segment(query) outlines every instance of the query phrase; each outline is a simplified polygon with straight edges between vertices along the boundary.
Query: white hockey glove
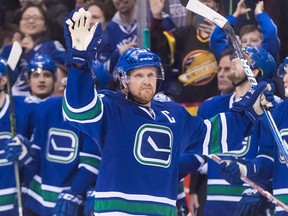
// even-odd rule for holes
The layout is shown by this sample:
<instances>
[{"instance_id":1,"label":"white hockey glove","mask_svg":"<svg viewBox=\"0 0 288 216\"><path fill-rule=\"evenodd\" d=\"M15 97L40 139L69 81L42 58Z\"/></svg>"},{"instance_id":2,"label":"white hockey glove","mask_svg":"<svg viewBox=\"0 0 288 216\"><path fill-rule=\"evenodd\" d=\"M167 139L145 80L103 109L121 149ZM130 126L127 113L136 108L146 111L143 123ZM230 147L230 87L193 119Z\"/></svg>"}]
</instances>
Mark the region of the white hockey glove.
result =
<instances>
[{"instance_id":1,"label":"white hockey glove","mask_svg":"<svg viewBox=\"0 0 288 216\"><path fill-rule=\"evenodd\" d=\"M90 23L91 13L82 8L77 11L72 11L69 18L65 20L64 27L64 35L67 48L67 55L68 55L67 59L72 63L82 65L86 64L88 62L92 66L92 61L96 59L96 51L101 41L101 35L102 29L100 23L95 24L90 30Z\"/></svg>"}]
</instances>

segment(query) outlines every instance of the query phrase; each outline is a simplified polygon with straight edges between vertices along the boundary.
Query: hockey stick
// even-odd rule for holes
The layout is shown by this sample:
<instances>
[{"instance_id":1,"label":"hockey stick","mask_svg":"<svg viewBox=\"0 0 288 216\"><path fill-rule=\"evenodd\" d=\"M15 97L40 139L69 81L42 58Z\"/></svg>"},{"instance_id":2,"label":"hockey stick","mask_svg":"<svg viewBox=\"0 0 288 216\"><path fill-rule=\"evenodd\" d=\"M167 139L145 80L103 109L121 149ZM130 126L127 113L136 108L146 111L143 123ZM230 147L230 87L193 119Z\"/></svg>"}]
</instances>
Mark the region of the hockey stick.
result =
<instances>
[{"instance_id":1,"label":"hockey stick","mask_svg":"<svg viewBox=\"0 0 288 216\"><path fill-rule=\"evenodd\" d=\"M15 41L12 46L7 62L7 92L9 96L10 101L9 106L10 116L10 120L11 136L14 137L16 136L16 121L14 109L14 105L12 93L12 83L13 73L20 58L22 53L22 49L21 45L17 42ZM19 170L19 165L17 160L15 160L14 163L14 168L16 185L17 195L18 208L18 212L19 216L22 216L23 214L22 200L21 193L21 188Z\"/></svg>"},{"instance_id":2,"label":"hockey stick","mask_svg":"<svg viewBox=\"0 0 288 216\"><path fill-rule=\"evenodd\" d=\"M245 176L241 176L241 180L246 183L250 185L252 188L256 189L259 193L265 197L273 203L278 206L285 210L287 213L288 211L288 207L282 202L272 195L272 194L265 190L254 182L249 179L249 178ZM221 158L214 154L212 154L207 156L214 161L219 164L221 163Z\"/></svg>"},{"instance_id":3,"label":"hockey stick","mask_svg":"<svg viewBox=\"0 0 288 216\"><path fill-rule=\"evenodd\" d=\"M180 0L181 4L189 10L202 16L208 19L214 23L226 32L228 36L231 41L232 45L241 61L243 67L248 80L252 87L257 85L257 82L249 65L243 53L240 45L237 39L232 27L226 18L219 14L215 11L197 0ZM283 155L286 164L288 167L288 155L287 144L285 140L283 140L273 118L269 110L263 109L264 113L267 118L269 127L275 141L280 151Z\"/></svg>"}]
</instances>

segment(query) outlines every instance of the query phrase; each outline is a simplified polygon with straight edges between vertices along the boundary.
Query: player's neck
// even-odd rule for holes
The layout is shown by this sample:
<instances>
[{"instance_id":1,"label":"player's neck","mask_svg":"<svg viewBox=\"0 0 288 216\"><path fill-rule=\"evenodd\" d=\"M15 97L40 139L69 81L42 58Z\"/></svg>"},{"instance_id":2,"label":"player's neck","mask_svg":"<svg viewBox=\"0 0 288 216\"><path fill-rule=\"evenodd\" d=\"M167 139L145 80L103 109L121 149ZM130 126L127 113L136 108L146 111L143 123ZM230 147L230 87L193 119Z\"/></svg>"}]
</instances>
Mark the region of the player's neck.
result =
<instances>
[{"instance_id":1,"label":"player's neck","mask_svg":"<svg viewBox=\"0 0 288 216\"><path fill-rule=\"evenodd\" d=\"M136 103L142 107L147 108L147 109L151 108L151 101L145 104L143 104L136 102L134 103Z\"/></svg>"},{"instance_id":2,"label":"player's neck","mask_svg":"<svg viewBox=\"0 0 288 216\"><path fill-rule=\"evenodd\" d=\"M251 87L249 82L247 81L242 84L238 86L236 86L235 91L235 95L236 99L237 99L241 97L247 93L247 92L250 88Z\"/></svg>"}]
</instances>

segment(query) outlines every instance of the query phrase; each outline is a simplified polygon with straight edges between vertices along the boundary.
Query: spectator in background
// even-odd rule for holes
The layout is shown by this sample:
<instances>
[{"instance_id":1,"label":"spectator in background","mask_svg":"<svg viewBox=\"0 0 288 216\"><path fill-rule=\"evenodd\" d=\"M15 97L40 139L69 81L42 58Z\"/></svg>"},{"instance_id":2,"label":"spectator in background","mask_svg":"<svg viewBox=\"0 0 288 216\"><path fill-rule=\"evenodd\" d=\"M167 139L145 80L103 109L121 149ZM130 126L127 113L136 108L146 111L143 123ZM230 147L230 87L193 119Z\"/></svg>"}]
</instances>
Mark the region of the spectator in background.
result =
<instances>
[{"instance_id":1,"label":"spectator in background","mask_svg":"<svg viewBox=\"0 0 288 216\"><path fill-rule=\"evenodd\" d=\"M232 82L228 77L231 69L232 63L230 57L233 51L233 49L229 49L225 50L220 58L218 65L217 80L217 82L218 88L221 94L229 94L234 92L235 88Z\"/></svg>"},{"instance_id":2,"label":"spectator in background","mask_svg":"<svg viewBox=\"0 0 288 216\"><path fill-rule=\"evenodd\" d=\"M50 30L47 24L47 12L45 8L42 4L27 3L25 7L21 11L19 21L19 30L24 34L24 38L22 39L21 44L23 51L18 67L21 74L19 74L17 79L13 87L13 95L29 95L29 88L28 90L27 85L26 74L27 76L26 68L30 60L37 54L46 54L52 57L56 63L63 64L64 66L65 50L59 41L55 41L50 39ZM1 56L6 57L10 54L11 45L7 45L2 51Z\"/></svg>"},{"instance_id":3,"label":"spectator in background","mask_svg":"<svg viewBox=\"0 0 288 216\"><path fill-rule=\"evenodd\" d=\"M265 0L265 10L271 17L275 23L278 28L278 35L280 39L281 43L280 46L280 57L279 62L283 62L288 53L288 45L287 47L288 41L288 32L286 29L288 17L287 11L288 7L288 1L276 0Z\"/></svg>"},{"instance_id":4,"label":"spectator in background","mask_svg":"<svg viewBox=\"0 0 288 216\"><path fill-rule=\"evenodd\" d=\"M70 11L68 6L62 1L58 0L48 0L50 1L45 1L45 5L47 9L47 11L50 11L47 14L47 25L53 29L53 34L50 34L50 38L53 40L58 41L62 44L61 45L65 46L64 38L63 23L64 18L68 16Z\"/></svg>"},{"instance_id":5,"label":"spectator in background","mask_svg":"<svg viewBox=\"0 0 288 216\"><path fill-rule=\"evenodd\" d=\"M163 11L168 14L170 18L177 28L178 27L179 27L187 25L187 18L188 10L181 4L179 0L166 0L165 2L164 9Z\"/></svg>"},{"instance_id":6,"label":"spectator in background","mask_svg":"<svg viewBox=\"0 0 288 216\"><path fill-rule=\"evenodd\" d=\"M239 34L239 31L243 26L248 24L257 25L257 22L255 17L254 12L256 5L259 1L260 0L251 0L243 2L243 7L245 8L249 8L251 9L242 14L244 15L237 18L237 23L235 27L234 28L236 34ZM232 0L228 1L224 0L223 3L225 15L232 15L236 9L239 2L239 0Z\"/></svg>"},{"instance_id":7,"label":"spectator in background","mask_svg":"<svg viewBox=\"0 0 288 216\"><path fill-rule=\"evenodd\" d=\"M112 72L120 56L124 51L130 47L135 47L137 44L136 40L137 38L137 32L136 7L136 0L128 0L124 1L120 0L113 0L113 3L117 11L113 17L111 21L109 21L105 30L103 33L102 40L101 44L98 49L98 57L101 62L106 62L105 67L108 71Z\"/></svg>"},{"instance_id":8,"label":"spectator in background","mask_svg":"<svg viewBox=\"0 0 288 216\"><path fill-rule=\"evenodd\" d=\"M151 35L151 50L160 55L165 67L165 81L162 86L161 90L175 101L182 104L187 107L191 114L196 114L197 106L204 100L218 94L216 72L217 74L217 63L215 58L210 49L209 45L210 35L215 27L213 23L195 14L189 12L188 16L190 16L189 22L190 23L183 27L179 27L174 30L164 33L162 14L164 6L164 2L160 0L151 0L150 3L151 10L153 14L150 31ZM214 10L222 14L223 12L221 1L217 0L205 1L207 0L200 0Z\"/></svg>"},{"instance_id":9,"label":"spectator in background","mask_svg":"<svg viewBox=\"0 0 288 216\"><path fill-rule=\"evenodd\" d=\"M117 11L113 3L113 0L101 0L106 4L107 12L106 10L107 14L106 12L107 18L107 20L111 20Z\"/></svg>"},{"instance_id":10,"label":"spectator in background","mask_svg":"<svg viewBox=\"0 0 288 216\"><path fill-rule=\"evenodd\" d=\"M105 30L106 26L108 22L109 21L110 21L107 15L107 7L103 1L98 0L94 0L94 1L89 4L88 4L87 8L90 13L91 13L90 25L91 27L97 23L98 22L100 22L102 27L102 30Z\"/></svg>"},{"instance_id":11,"label":"spectator in background","mask_svg":"<svg viewBox=\"0 0 288 216\"><path fill-rule=\"evenodd\" d=\"M264 10L264 2L260 0L256 5L254 12L257 21L258 27L255 25L244 25L240 30L240 40L242 47L249 46L247 45L261 46L269 52L274 58L277 64L279 59L280 41L277 35L277 27L269 16ZM216 27L211 36L210 45L213 52L218 60L224 50L231 46L230 42L226 34L220 27ZM235 11L232 15L227 16L228 21L230 22L233 27L236 25L238 16L239 17L252 9L244 7L244 0L240 0Z\"/></svg>"}]
</instances>

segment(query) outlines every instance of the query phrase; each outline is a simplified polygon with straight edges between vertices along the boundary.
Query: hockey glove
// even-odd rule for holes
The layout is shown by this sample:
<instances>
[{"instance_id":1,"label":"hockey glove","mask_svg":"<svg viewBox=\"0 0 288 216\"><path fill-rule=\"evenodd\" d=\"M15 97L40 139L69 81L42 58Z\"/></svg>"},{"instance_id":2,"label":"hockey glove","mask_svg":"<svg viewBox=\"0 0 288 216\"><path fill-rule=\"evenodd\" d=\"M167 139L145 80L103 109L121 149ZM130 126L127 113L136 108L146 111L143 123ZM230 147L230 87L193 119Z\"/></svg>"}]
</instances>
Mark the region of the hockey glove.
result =
<instances>
[{"instance_id":1,"label":"hockey glove","mask_svg":"<svg viewBox=\"0 0 288 216\"><path fill-rule=\"evenodd\" d=\"M242 197L235 212L234 216L243 216L241 215L250 216L261 216L270 215L272 214L267 214L267 212L274 212L274 205L270 202L269 202L267 198L263 196L255 189L251 188L248 188L243 192Z\"/></svg>"},{"instance_id":2,"label":"hockey glove","mask_svg":"<svg viewBox=\"0 0 288 216\"><path fill-rule=\"evenodd\" d=\"M235 161L224 161L220 163L220 167L222 175L226 181L232 184L243 184L243 181L241 180L241 176L246 176L247 174L247 170L246 166Z\"/></svg>"},{"instance_id":3,"label":"hockey glove","mask_svg":"<svg viewBox=\"0 0 288 216\"><path fill-rule=\"evenodd\" d=\"M231 162L232 161L225 161L221 162L220 167L222 173L225 180L232 184L242 184L241 176L247 177L250 178L257 176L259 173L259 168L257 164L248 159L239 159L239 160Z\"/></svg>"},{"instance_id":4,"label":"hockey glove","mask_svg":"<svg viewBox=\"0 0 288 216\"><path fill-rule=\"evenodd\" d=\"M53 216L67 216L67 215L71 216L75 216L82 215L83 205L82 207L83 201L82 196L79 195L74 193L70 190L66 190L59 194L58 197L56 204L56 205L53 210Z\"/></svg>"},{"instance_id":5,"label":"hockey glove","mask_svg":"<svg viewBox=\"0 0 288 216\"><path fill-rule=\"evenodd\" d=\"M93 215L94 209L94 203L95 199L94 190L88 190L87 192L86 199L84 207L84 216L88 216Z\"/></svg>"},{"instance_id":6,"label":"hockey glove","mask_svg":"<svg viewBox=\"0 0 288 216\"><path fill-rule=\"evenodd\" d=\"M220 167L222 175L225 180L231 184L243 184L243 181L241 179L241 174L240 170L239 165L236 161L230 162L226 161L228 162L224 162L220 163Z\"/></svg>"},{"instance_id":7,"label":"hockey glove","mask_svg":"<svg viewBox=\"0 0 288 216\"><path fill-rule=\"evenodd\" d=\"M233 107L230 109L239 112L245 111L246 114L250 120L254 123L256 122L261 118L263 114L263 110L261 106L263 106L268 108L273 107L273 105L270 101L275 97L271 97L271 93L269 93L261 94L265 91L266 88L268 91L271 91L271 87L265 82L260 82L255 86L251 88L250 89L245 95L233 103ZM267 95L268 94L270 96L266 98L265 94ZM273 96L273 91L272 94Z\"/></svg>"},{"instance_id":8,"label":"hockey glove","mask_svg":"<svg viewBox=\"0 0 288 216\"><path fill-rule=\"evenodd\" d=\"M90 28L90 23L91 13L81 8L77 11L72 11L69 18L65 22L64 33L66 45L68 46L67 49L70 50L68 54L70 55L69 60L70 58L71 63L82 65L86 64L88 62L89 66L92 66L92 61L96 59L96 52L97 48L101 41L101 34L102 30L100 22Z\"/></svg>"},{"instance_id":9,"label":"hockey glove","mask_svg":"<svg viewBox=\"0 0 288 216\"><path fill-rule=\"evenodd\" d=\"M5 141L6 146L4 150L4 152L5 156L8 161L13 162L17 160L19 161L19 166L22 167L30 162L32 159L29 152L31 143L26 138L19 134L18 134L13 138L9 139Z\"/></svg>"}]
</instances>

